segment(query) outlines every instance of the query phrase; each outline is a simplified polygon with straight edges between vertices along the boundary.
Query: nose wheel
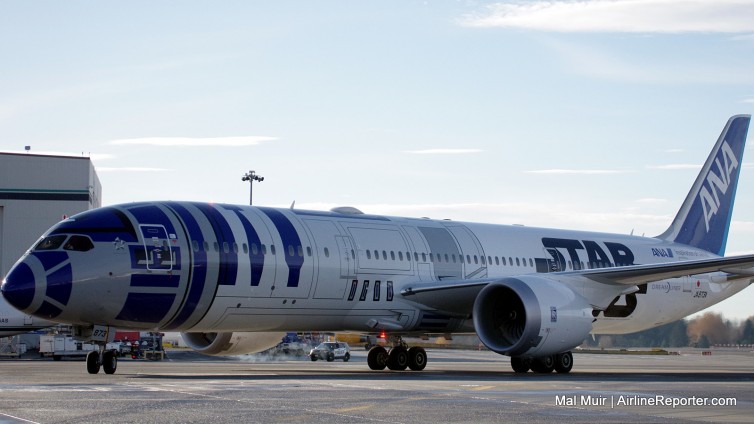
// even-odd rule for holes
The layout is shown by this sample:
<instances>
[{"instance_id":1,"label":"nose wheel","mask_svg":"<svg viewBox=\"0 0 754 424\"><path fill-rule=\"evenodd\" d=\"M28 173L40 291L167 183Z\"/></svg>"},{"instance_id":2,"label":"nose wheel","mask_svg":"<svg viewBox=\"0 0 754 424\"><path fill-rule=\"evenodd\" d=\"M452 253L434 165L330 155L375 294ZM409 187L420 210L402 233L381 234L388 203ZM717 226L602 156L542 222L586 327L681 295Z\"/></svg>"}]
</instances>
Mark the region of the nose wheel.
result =
<instances>
[{"instance_id":1,"label":"nose wheel","mask_svg":"<svg viewBox=\"0 0 754 424\"><path fill-rule=\"evenodd\" d=\"M92 351L87 354L86 359L86 366L89 374L98 374L101 367L107 375L116 373L118 360L115 351L111 350L105 350L104 346L102 346L99 351Z\"/></svg>"}]
</instances>

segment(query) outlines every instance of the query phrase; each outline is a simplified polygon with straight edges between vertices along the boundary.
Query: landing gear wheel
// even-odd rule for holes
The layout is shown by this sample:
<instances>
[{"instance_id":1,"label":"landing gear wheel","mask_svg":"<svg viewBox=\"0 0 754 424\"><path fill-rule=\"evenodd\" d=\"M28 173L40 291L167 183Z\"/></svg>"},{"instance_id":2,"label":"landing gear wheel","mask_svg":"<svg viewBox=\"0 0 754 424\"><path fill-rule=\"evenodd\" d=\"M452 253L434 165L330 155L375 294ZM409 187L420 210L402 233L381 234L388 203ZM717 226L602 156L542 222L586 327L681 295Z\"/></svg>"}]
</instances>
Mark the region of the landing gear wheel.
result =
<instances>
[{"instance_id":1,"label":"landing gear wheel","mask_svg":"<svg viewBox=\"0 0 754 424\"><path fill-rule=\"evenodd\" d=\"M348 362L350 359L350 353L346 353L344 356L343 360L344 362Z\"/></svg>"},{"instance_id":2,"label":"landing gear wheel","mask_svg":"<svg viewBox=\"0 0 754 424\"><path fill-rule=\"evenodd\" d=\"M411 370L416 371L421 371L426 367L427 363L427 355L425 349L420 347L411 347L408 351L408 366Z\"/></svg>"},{"instance_id":3,"label":"landing gear wheel","mask_svg":"<svg viewBox=\"0 0 754 424\"><path fill-rule=\"evenodd\" d=\"M515 373L527 373L531 367L531 358L513 357L511 359L511 366Z\"/></svg>"},{"instance_id":4,"label":"landing gear wheel","mask_svg":"<svg viewBox=\"0 0 754 424\"><path fill-rule=\"evenodd\" d=\"M104 352L102 356L102 365L103 369L106 374L114 374L117 369L118 360L116 355L114 351L110 350Z\"/></svg>"},{"instance_id":5,"label":"landing gear wheel","mask_svg":"<svg viewBox=\"0 0 754 424\"><path fill-rule=\"evenodd\" d=\"M536 373L551 373L554 369L555 363L554 359L554 355L549 355L542 357L536 358L532 361L531 366L532 371Z\"/></svg>"},{"instance_id":6,"label":"landing gear wheel","mask_svg":"<svg viewBox=\"0 0 754 424\"><path fill-rule=\"evenodd\" d=\"M554 362L554 369L559 373L569 373L573 366L573 356L570 351L555 355Z\"/></svg>"},{"instance_id":7,"label":"landing gear wheel","mask_svg":"<svg viewBox=\"0 0 754 424\"><path fill-rule=\"evenodd\" d=\"M86 359L86 364L87 370L89 374L98 374L100 370L99 352L95 351L92 351L87 354Z\"/></svg>"},{"instance_id":8,"label":"landing gear wheel","mask_svg":"<svg viewBox=\"0 0 754 424\"><path fill-rule=\"evenodd\" d=\"M388 354L384 347L380 346L373 346L369 351L367 360L369 368L373 370L384 370L387 364Z\"/></svg>"},{"instance_id":9,"label":"landing gear wheel","mask_svg":"<svg viewBox=\"0 0 754 424\"><path fill-rule=\"evenodd\" d=\"M387 366L390 370L401 371L405 370L408 366L409 361L408 352L404 346L400 345L394 347L390 350L387 362Z\"/></svg>"}]
</instances>

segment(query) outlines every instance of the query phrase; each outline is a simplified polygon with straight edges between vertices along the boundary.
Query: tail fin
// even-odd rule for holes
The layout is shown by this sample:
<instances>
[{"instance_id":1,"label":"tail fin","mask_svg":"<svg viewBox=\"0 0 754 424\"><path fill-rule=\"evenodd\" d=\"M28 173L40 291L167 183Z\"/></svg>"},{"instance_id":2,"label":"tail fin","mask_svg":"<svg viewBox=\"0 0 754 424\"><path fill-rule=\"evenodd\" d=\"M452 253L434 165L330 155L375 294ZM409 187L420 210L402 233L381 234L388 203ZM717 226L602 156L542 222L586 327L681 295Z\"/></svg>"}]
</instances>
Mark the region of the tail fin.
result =
<instances>
[{"instance_id":1,"label":"tail fin","mask_svg":"<svg viewBox=\"0 0 754 424\"><path fill-rule=\"evenodd\" d=\"M742 165L742 157L751 115L738 115L730 118L700 172L690 191L671 225L659 238L699 248L721 256L724 255L740 169Z\"/></svg>"}]
</instances>

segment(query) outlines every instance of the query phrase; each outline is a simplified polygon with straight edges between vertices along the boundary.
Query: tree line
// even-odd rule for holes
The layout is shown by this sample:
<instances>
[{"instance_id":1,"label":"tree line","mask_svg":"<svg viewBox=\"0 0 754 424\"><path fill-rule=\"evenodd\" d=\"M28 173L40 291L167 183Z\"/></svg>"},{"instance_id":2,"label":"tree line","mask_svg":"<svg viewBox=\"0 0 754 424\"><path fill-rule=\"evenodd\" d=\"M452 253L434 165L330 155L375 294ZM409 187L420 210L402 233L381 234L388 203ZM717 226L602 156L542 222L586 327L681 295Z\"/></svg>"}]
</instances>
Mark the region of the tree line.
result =
<instances>
[{"instance_id":1,"label":"tree line","mask_svg":"<svg viewBox=\"0 0 754 424\"><path fill-rule=\"evenodd\" d=\"M716 345L754 345L754 315L740 322L725 319L721 313L707 312L702 315L689 319L683 319L654 328L634 333L622 335L597 335L593 338L589 336L585 342L586 347L601 347L605 348L620 347L693 347L706 348Z\"/></svg>"}]
</instances>

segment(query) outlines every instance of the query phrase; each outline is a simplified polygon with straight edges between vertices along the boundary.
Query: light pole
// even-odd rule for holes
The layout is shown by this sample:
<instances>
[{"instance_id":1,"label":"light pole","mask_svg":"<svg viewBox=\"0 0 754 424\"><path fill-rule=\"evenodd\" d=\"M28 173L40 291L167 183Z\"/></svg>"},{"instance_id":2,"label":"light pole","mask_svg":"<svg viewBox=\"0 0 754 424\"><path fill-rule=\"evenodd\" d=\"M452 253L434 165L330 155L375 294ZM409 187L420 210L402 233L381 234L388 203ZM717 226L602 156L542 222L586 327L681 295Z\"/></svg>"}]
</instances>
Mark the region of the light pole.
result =
<instances>
[{"instance_id":1,"label":"light pole","mask_svg":"<svg viewBox=\"0 0 754 424\"><path fill-rule=\"evenodd\" d=\"M249 181L250 187L250 199L249 204L252 205L253 193L253 181L257 181L260 182L264 181L264 177L261 176L256 174L254 170L250 170L249 172L243 175L242 180L243 181Z\"/></svg>"}]
</instances>

